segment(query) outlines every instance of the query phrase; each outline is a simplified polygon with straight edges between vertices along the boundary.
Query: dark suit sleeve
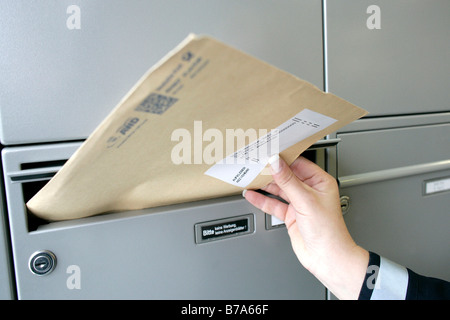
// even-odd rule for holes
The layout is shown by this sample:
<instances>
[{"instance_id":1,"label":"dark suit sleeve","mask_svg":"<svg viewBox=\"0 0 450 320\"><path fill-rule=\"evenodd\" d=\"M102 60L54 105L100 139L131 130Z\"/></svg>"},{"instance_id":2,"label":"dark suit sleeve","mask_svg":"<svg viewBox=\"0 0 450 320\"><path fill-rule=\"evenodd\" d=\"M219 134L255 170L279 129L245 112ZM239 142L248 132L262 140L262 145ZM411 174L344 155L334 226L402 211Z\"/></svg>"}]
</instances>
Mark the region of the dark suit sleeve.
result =
<instances>
[{"instance_id":1,"label":"dark suit sleeve","mask_svg":"<svg viewBox=\"0 0 450 320\"><path fill-rule=\"evenodd\" d=\"M408 287L406 296L406 300L450 300L450 282L430 277L423 276L416 273L409 269L408 270L408 277L409 275Z\"/></svg>"},{"instance_id":2,"label":"dark suit sleeve","mask_svg":"<svg viewBox=\"0 0 450 320\"><path fill-rule=\"evenodd\" d=\"M369 252L369 261L362 287L359 296L358 300L370 300L374 289L377 278L378 272L380 265L380 257L377 253Z\"/></svg>"},{"instance_id":3,"label":"dark suit sleeve","mask_svg":"<svg viewBox=\"0 0 450 320\"><path fill-rule=\"evenodd\" d=\"M437 300L450 299L450 283L444 280L423 276L416 273L411 270L399 265L384 258L375 253L370 252L368 265L366 274L359 296L360 300L394 299L419 300Z\"/></svg>"}]
</instances>

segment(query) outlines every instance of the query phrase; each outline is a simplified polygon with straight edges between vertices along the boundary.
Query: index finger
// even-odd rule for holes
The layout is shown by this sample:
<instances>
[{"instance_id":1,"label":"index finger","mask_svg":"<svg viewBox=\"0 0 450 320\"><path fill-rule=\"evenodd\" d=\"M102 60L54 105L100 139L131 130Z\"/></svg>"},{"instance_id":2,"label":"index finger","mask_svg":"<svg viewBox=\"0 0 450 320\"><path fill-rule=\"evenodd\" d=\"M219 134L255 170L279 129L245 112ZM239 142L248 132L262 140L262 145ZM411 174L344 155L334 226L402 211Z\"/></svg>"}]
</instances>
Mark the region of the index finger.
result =
<instances>
[{"instance_id":1,"label":"index finger","mask_svg":"<svg viewBox=\"0 0 450 320\"><path fill-rule=\"evenodd\" d=\"M307 185L319 191L325 191L325 185L327 188L329 183L336 183L335 179L318 165L302 156L300 156L291 164L290 168L300 181L304 182Z\"/></svg>"}]
</instances>

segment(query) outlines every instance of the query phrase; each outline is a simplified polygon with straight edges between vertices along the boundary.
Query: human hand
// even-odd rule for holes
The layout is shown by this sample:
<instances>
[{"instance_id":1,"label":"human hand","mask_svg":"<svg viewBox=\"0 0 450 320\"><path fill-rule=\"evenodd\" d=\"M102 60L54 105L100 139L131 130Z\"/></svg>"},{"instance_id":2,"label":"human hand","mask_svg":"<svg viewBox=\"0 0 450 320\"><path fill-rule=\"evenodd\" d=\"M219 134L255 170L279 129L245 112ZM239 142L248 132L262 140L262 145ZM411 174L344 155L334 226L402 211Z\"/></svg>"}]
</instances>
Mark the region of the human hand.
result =
<instances>
[{"instance_id":1,"label":"human hand","mask_svg":"<svg viewBox=\"0 0 450 320\"><path fill-rule=\"evenodd\" d=\"M252 204L263 211L272 215L285 222L293 249L300 262L339 298L357 298L363 281L369 259L368 252L355 244L347 229L342 215L339 198L339 190L335 179L315 164L301 156L295 160L290 167L277 155L270 159L273 182L262 189L283 199L289 203L286 203L251 190L245 190L244 197Z\"/></svg>"}]
</instances>

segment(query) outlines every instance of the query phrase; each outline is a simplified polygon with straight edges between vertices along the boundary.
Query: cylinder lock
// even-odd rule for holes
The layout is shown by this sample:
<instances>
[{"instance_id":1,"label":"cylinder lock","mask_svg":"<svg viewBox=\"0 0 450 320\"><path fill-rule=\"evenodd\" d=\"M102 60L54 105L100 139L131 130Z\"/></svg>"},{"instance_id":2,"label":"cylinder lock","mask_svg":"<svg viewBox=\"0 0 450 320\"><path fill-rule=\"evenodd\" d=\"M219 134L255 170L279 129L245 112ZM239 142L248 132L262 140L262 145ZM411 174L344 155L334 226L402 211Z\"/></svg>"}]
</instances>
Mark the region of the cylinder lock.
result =
<instances>
[{"instance_id":1,"label":"cylinder lock","mask_svg":"<svg viewBox=\"0 0 450 320\"><path fill-rule=\"evenodd\" d=\"M29 261L29 266L30 270L33 274L41 276L46 275L52 272L56 266L56 256L50 251L45 250L43 251L39 251L34 253L31 257Z\"/></svg>"},{"instance_id":2,"label":"cylinder lock","mask_svg":"<svg viewBox=\"0 0 450 320\"><path fill-rule=\"evenodd\" d=\"M342 213L344 215L348 212L350 205L350 198L347 196L341 196L340 199L340 201Z\"/></svg>"}]
</instances>

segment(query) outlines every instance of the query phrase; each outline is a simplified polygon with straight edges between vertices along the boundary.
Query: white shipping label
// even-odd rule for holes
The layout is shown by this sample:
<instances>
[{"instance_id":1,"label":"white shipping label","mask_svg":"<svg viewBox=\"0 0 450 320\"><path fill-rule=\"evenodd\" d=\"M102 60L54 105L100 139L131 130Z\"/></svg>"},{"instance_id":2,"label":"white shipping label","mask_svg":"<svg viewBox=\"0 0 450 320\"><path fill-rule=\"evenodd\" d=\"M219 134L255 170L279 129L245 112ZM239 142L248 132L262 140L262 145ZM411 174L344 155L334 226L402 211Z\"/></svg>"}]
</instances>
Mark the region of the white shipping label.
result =
<instances>
[{"instance_id":1,"label":"white shipping label","mask_svg":"<svg viewBox=\"0 0 450 320\"><path fill-rule=\"evenodd\" d=\"M271 155L279 153L299 142L335 123L337 120L308 109L304 109L296 115L281 125L251 143L231 154L214 165L204 173L228 183L244 188L252 182L263 170L266 166Z\"/></svg>"}]
</instances>

